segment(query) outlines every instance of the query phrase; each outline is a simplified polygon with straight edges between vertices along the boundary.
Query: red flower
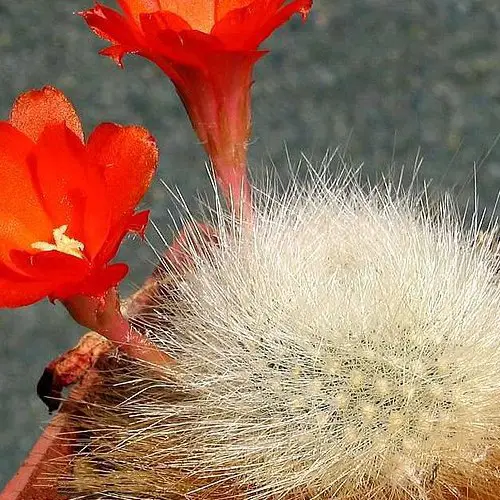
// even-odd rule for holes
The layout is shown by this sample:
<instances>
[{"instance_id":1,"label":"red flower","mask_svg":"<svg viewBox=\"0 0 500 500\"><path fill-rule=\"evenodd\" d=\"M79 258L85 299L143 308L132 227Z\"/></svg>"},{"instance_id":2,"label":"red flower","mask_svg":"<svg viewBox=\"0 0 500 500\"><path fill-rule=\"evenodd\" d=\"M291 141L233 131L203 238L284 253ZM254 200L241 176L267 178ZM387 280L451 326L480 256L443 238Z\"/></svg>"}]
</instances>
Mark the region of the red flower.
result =
<instances>
[{"instance_id":1,"label":"red flower","mask_svg":"<svg viewBox=\"0 0 500 500\"><path fill-rule=\"evenodd\" d=\"M15 307L27 305L48 296L51 300L60 299L68 306L75 296L103 297L127 274L128 268L124 263L110 264L128 231L142 232L147 222L148 212L133 212L149 186L158 161L158 152L154 140L144 128L107 123L98 125L85 144L80 122L73 107L60 91L50 87L22 94L14 104L9 121L0 122L0 307Z\"/></svg>"},{"instance_id":2,"label":"red flower","mask_svg":"<svg viewBox=\"0 0 500 500\"><path fill-rule=\"evenodd\" d=\"M81 14L96 34L110 41L113 45L100 52L115 60L120 66L124 53L136 53L153 61L171 78L187 110L194 128L213 162L217 179L227 199L235 201L235 208L239 209L240 193L246 205L250 203L250 191L246 175L246 152L250 131L250 90L254 63L266 52L258 50L260 44L295 13L300 13L304 19L312 5L312 0L198 0L117 0L124 14L99 4Z\"/></svg>"}]
</instances>

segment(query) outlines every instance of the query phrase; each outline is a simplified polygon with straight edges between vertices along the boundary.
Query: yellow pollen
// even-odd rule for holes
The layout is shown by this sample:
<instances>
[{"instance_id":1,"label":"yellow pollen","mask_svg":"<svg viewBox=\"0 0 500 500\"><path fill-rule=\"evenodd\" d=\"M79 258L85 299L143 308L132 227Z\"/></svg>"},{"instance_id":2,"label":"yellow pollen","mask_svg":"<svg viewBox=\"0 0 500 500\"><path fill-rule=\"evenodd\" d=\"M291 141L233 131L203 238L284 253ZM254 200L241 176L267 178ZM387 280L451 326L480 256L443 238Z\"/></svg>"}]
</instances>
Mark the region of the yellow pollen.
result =
<instances>
[{"instance_id":1,"label":"yellow pollen","mask_svg":"<svg viewBox=\"0 0 500 500\"><path fill-rule=\"evenodd\" d=\"M44 251L58 251L81 259L85 258L82 252L84 249L84 244L77 240L71 238L64 234L68 230L68 225L63 225L54 229L53 232L54 243L55 244L41 241L30 244L33 249Z\"/></svg>"}]
</instances>

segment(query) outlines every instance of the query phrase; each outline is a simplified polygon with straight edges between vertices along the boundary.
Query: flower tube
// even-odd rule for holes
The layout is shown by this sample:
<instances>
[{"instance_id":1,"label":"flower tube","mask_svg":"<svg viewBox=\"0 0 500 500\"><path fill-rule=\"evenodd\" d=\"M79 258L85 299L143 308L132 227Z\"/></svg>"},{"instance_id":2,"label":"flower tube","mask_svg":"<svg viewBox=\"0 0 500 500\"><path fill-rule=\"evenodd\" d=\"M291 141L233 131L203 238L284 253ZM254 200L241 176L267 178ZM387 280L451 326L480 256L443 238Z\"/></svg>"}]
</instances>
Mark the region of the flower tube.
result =
<instances>
[{"instance_id":1,"label":"flower tube","mask_svg":"<svg viewBox=\"0 0 500 500\"><path fill-rule=\"evenodd\" d=\"M246 218L251 217L251 192L247 176L247 149L251 126L250 91L254 64L265 54L258 46L294 14L298 13L305 19L312 5L312 0L295 0L291 2L284 0L199 0L191 1L165 0L118 0L123 14L98 3L93 8L83 12L82 16L97 35L111 42L111 46L102 50L101 54L111 57L122 67L122 57L128 53L138 54L156 63L173 82L195 129L213 164L217 181L229 205Z\"/></svg>"}]
</instances>

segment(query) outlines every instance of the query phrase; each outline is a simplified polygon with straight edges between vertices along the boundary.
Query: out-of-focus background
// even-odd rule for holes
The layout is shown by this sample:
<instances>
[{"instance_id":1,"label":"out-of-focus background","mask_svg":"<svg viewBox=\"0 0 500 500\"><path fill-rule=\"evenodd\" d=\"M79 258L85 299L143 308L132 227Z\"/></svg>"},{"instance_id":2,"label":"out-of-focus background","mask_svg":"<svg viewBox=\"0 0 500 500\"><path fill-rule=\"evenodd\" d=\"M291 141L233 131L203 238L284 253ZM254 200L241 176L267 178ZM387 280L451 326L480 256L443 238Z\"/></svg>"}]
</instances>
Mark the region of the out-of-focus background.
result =
<instances>
[{"instance_id":1,"label":"out-of-focus background","mask_svg":"<svg viewBox=\"0 0 500 500\"><path fill-rule=\"evenodd\" d=\"M303 154L317 164L328 149L340 148L348 164L363 164L366 174L374 177L398 171L403 164L410 175L417 155L424 159L419 174L439 190L451 189L463 208L477 186L480 207L492 213L500 182L500 146L496 144L500 128L500 3L494 0L318 0L306 25L295 19L264 44L272 52L257 65L253 95L254 131L249 157L254 177L263 179L266 166L273 164L287 176L287 154L294 164ZM170 210L175 210L173 197L158 179L179 188L190 206L195 207L195 194L210 191L204 168L205 158L171 84L151 62L128 56L123 72L96 52L105 44L94 36L74 13L92 6L92 0L53 1L25 0L0 0L0 119L6 119L14 97L26 89L52 84L63 90L76 106L87 132L102 121L144 124L157 138L163 155L157 180L143 205L152 208L152 218L170 241ZM0 311L0 489L15 471L49 417L35 393L35 385L47 362L74 344L82 330L69 320L61 306L44 303L20 310ZM126 295L151 271L154 253L139 241L129 241L122 253L134 269L122 290ZM160 239L150 230L150 236L160 249Z\"/></svg>"}]
</instances>

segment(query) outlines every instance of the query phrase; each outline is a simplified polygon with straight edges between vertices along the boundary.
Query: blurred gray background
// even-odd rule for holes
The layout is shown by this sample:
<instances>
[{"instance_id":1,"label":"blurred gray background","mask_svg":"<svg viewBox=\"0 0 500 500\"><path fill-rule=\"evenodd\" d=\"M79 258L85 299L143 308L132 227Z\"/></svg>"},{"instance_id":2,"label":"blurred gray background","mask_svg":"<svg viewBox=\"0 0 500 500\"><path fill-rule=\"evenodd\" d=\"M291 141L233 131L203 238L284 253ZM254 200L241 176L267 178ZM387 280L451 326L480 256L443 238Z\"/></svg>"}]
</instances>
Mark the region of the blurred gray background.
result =
<instances>
[{"instance_id":1,"label":"blurred gray background","mask_svg":"<svg viewBox=\"0 0 500 500\"><path fill-rule=\"evenodd\" d=\"M327 150L339 146L349 164L365 164L365 174L376 177L406 165L410 174L418 152L424 160L420 177L432 180L434 188L454 190L461 206L474 194L474 169L476 165L480 205L491 213L500 184L500 146L495 145L500 131L500 1L493 0L316 0L310 19L303 27L296 18L264 45L273 51L256 66L254 93L254 133L249 157L255 178L263 178L264 166L273 163L287 175L286 145L293 164L302 154L318 163ZM145 124L158 139L163 156L157 180L143 205L152 207L152 217L171 240L169 209L174 208L173 198L158 180L162 179L170 186L178 186L189 204L195 208L195 195L210 190L204 168L204 157L171 84L151 62L128 56L124 72L96 53L104 45L73 12L92 6L92 0L0 0L0 118L6 119L14 97L21 91L51 83L63 90L76 106L88 133L101 121ZM0 312L0 488L10 478L32 445L48 415L35 393L35 385L47 362L74 344L82 330L68 319L62 307L44 302L25 309ZM145 244L129 240L122 253L134 269L122 289L125 295L135 288L151 269L155 254ZM159 239L150 230L151 238L161 250Z\"/></svg>"}]
</instances>

